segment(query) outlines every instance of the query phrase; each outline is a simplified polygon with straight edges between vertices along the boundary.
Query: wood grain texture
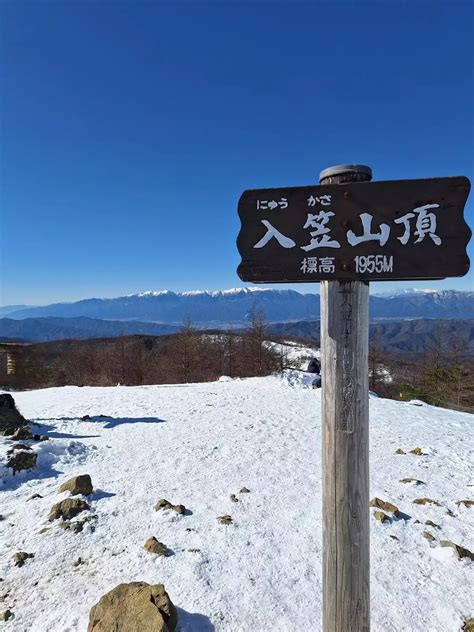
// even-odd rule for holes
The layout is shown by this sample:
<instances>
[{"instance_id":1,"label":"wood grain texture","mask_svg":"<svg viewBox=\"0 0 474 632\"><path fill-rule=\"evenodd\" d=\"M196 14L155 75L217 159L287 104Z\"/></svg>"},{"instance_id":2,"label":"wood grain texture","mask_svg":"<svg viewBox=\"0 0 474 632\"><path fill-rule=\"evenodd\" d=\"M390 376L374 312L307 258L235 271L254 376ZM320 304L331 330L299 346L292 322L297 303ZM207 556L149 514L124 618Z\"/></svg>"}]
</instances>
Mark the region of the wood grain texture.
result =
<instances>
[{"instance_id":1,"label":"wood grain texture","mask_svg":"<svg viewBox=\"0 0 474 632\"><path fill-rule=\"evenodd\" d=\"M323 632L368 632L370 628L370 611L369 506L369 428L368 405L368 316L369 288L368 283L357 281L322 281L321 287L322 417L323 519Z\"/></svg>"}]
</instances>

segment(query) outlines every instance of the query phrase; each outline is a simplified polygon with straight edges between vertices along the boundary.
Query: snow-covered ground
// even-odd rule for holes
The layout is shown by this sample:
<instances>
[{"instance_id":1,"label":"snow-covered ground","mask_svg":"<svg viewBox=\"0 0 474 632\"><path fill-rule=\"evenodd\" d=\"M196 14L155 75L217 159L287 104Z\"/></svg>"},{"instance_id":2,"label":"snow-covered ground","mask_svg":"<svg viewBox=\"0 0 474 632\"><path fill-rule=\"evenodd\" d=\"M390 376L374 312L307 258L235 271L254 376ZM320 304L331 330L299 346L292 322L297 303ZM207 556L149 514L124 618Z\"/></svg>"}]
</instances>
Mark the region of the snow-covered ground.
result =
<instances>
[{"instance_id":1,"label":"snow-covered ground","mask_svg":"<svg viewBox=\"0 0 474 632\"><path fill-rule=\"evenodd\" d=\"M13 476L3 469L0 576L1 611L9 607L16 616L1 627L7 632L86 632L89 608L106 592L119 583L132 581L163 582L180 613L180 632L284 632L296 630L315 632L321 629L321 457L320 390L296 388L275 377L186 385L101 388L64 387L14 394L22 414L42 425L39 431L50 436L50 441L32 444L39 453L38 469ZM439 539L447 539L474 551L474 510L455 503L474 496L472 472L473 416L464 413L380 399L371 399L371 495L396 504L409 518L382 524L371 517L371 578L372 629L376 632L459 632L464 619L474 614L471 592L474 562L457 559L453 551L439 547ZM50 507L67 494L56 494L60 483L79 473L90 473L96 490L89 503L97 518L76 535L47 520ZM172 550L170 557L158 557L143 550L144 541L153 535ZM153 511L160 497L187 506L189 515ZM36 554L20 568L14 566L10 557L18 550ZM409 449L422 447L423 456L395 454L396 448ZM431 497L442 506L412 504L416 497ZM409 476L427 483L415 486L398 482ZM230 513L234 524L222 525L216 517ZM427 528L437 539L430 543L421 534ZM438 524L440 529L425 527L427 518ZM2 439L2 461L10 441ZM251 493L238 493L244 485ZM33 494L43 497L26 501ZM80 421L88 413L93 419Z\"/></svg>"}]
</instances>

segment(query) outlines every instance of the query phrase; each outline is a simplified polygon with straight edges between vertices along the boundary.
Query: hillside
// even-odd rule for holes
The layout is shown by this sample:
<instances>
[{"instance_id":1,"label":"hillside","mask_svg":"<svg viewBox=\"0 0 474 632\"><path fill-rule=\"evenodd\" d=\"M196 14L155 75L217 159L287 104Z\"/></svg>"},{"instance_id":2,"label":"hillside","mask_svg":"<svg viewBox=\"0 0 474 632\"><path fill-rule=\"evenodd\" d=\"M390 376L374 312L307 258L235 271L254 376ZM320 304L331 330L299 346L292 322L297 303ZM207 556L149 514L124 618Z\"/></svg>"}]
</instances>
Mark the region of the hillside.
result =
<instances>
[{"instance_id":1,"label":"hillside","mask_svg":"<svg viewBox=\"0 0 474 632\"><path fill-rule=\"evenodd\" d=\"M35 431L49 435L49 441L31 444L40 459L36 470L14 476L3 467L1 576L5 605L13 611L15 618L4 625L5 632L85 632L90 607L107 591L119 583L133 581L163 582L179 610L180 632L259 632L321 629L321 442L320 391L291 388L279 379L271 377L188 385L100 388L65 387L14 394L22 413L37 423ZM395 503L406 516L381 525L371 516L372 626L373 631L460 632L464 620L474 612L470 583L473 561L457 559L453 550L440 547L440 539L447 539L474 551L474 511L455 502L473 496L470 458L473 416L428 406L374 398L370 400L371 432L371 495ZM75 474L90 473L96 491L88 500L90 510L81 515L95 516L79 534L64 530L46 518L52 505L67 495L56 493L60 484ZM154 556L143 549L144 541L153 535L168 546L169 557ZM153 509L159 497L187 506L187 515ZM12 565L11 556L19 550L35 554L21 569ZM394 454L398 447L407 451L421 446L423 456ZM436 500L440 506L413 504L418 496ZM423 480L419 485L400 483L406 476ZM233 524L219 524L217 517L230 514ZM2 461L11 442L1 438ZM431 543L422 536L426 529L434 535ZM431 520L440 528L427 527L424 521ZM245 486L251 493L238 493Z\"/></svg>"},{"instance_id":2,"label":"hillside","mask_svg":"<svg viewBox=\"0 0 474 632\"><path fill-rule=\"evenodd\" d=\"M457 338L465 341L464 355L474 356L474 319L467 320L451 319L442 320L438 319L415 319L398 321L394 320L377 322L370 325L370 335L372 339L376 334L380 352L392 354L422 354L439 343L441 349L449 349ZM298 321L289 323L275 323L271 325L271 333L276 336L287 336L303 338L309 341L319 341L320 333L319 321Z\"/></svg>"}]
</instances>

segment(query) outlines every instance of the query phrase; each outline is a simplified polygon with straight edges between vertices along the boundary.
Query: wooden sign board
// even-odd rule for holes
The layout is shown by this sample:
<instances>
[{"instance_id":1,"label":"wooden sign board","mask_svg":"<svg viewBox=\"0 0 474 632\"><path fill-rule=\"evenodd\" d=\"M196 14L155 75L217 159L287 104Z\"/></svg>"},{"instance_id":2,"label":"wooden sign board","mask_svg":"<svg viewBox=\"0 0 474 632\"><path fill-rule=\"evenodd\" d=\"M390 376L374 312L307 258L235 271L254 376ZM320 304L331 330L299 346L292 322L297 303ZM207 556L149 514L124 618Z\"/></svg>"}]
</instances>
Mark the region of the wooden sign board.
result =
<instances>
[{"instance_id":1,"label":"wooden sign board","mask_svg":"<svg viewBox=\"0 0 474 632\"><path fill-rule=\"evenodd\" d=\"M362 280L369 281L439 279L466 275L470 267L466 249L472 232L464 221L463 212L471 184L465 176L416 180L381 181L285 188L250 190L243 192L238 205L238 211L242 224L237 243L242 260L237 271L241 280L257 283L304 282L327 280Z\"/></svg>"}]
</instances>

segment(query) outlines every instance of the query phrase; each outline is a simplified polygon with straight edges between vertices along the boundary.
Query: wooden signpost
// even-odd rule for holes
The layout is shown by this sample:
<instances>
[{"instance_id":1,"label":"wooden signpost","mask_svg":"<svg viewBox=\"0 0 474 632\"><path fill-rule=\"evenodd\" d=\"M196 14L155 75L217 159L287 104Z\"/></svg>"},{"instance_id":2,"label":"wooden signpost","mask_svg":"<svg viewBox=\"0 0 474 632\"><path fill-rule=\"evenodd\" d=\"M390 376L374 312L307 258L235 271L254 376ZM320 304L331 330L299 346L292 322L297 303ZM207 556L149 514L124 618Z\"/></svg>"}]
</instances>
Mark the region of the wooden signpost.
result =
<instances>
[{"instance_id":1,"label":"wooden signpost","mask_svg":"<svg viewBox=\"0 0 474 632\"><path fill-rule=\"evenodd\" d=\"M237 242L242 261L237 269L240 279L256 283L321 282L322 445L323 529L323 632L368 632L370 628L369 495L368 336L369 281L392 280L437 279L464 275L470 269L466 249L471 233L462 215L470 187L469 179L463 177L377 182L371 182L371 168L360 165L340 165L320 172L320 186L267 189L245 191L240 198L238 210L242 225Z\"/></svg>"}]
</instances>

